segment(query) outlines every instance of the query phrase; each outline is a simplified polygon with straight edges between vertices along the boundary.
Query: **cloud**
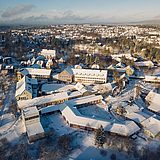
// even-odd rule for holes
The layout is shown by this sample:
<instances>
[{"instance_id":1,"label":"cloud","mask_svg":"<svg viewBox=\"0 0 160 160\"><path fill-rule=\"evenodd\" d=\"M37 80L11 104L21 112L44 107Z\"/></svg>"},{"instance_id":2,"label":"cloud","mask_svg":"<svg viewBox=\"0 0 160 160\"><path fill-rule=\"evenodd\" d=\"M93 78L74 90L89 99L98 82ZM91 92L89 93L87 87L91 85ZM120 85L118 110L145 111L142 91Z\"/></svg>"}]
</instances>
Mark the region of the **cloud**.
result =
<instances>
[{"instance_id":1,"label":"cloud","mask_svg":"<svg viewBox=\"0 0 160 160\"><path fill-rule=\"evenodd\" d=\"M19 14L17 16L17 12L13 14L14 16L6 18L2 17L0 21L4 24L24 24L28 25L33 24L38 24L42 25L49 24L68 24L91 23L104 23L129 22L129 21L138 19L137 16L137 15L141 15L141 18L143 18L143 11L142 13L132 14L126 16L126 14L120 15L115 15L103 13L97 15L95 14L88 14L88 15L81 12L73 12L72 10L60 11L55 10L49 11L44 12L43 14L39 14L39 12L29 12L30 10L35 6L30 5L30 7L25 6L26 9L20 10L19 11L17 10ZM27 14L23 14L27 12L28 12L30 13ZM12 11L13 13L13 9L12 7Z\"/></svg>"},{"instance_id":2,"label":"cloud","mask_svg":"<svg viewBox=\"0 0 160 160\"><path fill-rule=\"evenodd\" d=\"M31 11L35 6L33 5L27 4L29 5L25 4L27 5L19 5L12 7L7 8L2 14L1 17L5 18L9 18L21 15Z\"/></svg>"},{"instance_id":3,"label":"cloud","mask_svg":"<svg viewBox=\"0 0 160 160\"><path fill-rule=\"evenodd\" d=\"M88 16L76 13L70 10L68 10L63 12L61 11L53 11L42 14L34 13L30 12L32 13L22 16L14 16L10 18L6 18L8 19L2 17L2 22L6 24L56 24L73 23L82 23L93 22L97 17L92 16Z\"/></svg>"}]
</instances>

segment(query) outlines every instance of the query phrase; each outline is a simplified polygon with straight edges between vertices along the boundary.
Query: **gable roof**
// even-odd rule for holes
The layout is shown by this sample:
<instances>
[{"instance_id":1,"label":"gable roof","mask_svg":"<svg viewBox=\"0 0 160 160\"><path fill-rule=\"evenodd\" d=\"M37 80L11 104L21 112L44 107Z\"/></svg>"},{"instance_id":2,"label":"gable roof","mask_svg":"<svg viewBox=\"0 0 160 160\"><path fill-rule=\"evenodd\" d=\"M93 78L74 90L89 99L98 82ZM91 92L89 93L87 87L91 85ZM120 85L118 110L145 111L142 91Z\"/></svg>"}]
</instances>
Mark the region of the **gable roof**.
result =
<instances>
[{"instance_id":1,"label":"gable roof","mask_svg":"<svg viewBox=\"0 0 160 160\"><path fill-rule=\"evenodd\" d=\"M70 75L73 75L73 71L71 67L67 67L64 71L68 72Z\"/></svg>"},{"instance_id":2,"label":"gable roof","mask_svg":"<svg viewBox=\"0 0 160 160\"><path fill-rule=\"evenodd\" d=\"M37 84L37 80L32 80L34 79L29 78L26 76L25 76L18 82L17 82L16 86L16 90L15 97L17 97L17 96L22 94L25 90L32 94L32 88L31 84Z\"/></svg>"}]
</instances>

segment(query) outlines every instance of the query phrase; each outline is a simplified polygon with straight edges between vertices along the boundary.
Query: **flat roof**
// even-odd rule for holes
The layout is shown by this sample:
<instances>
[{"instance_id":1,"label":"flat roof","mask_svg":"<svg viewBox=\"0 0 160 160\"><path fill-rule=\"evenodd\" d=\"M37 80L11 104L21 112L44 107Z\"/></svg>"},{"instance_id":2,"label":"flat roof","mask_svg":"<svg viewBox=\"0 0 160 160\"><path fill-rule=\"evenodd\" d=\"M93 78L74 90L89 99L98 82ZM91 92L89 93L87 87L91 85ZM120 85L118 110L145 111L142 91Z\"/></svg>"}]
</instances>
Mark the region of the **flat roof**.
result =
<instances>
[{"instance_id":1,"label":"flat roof","mask_svg":"<svg viewBox=\"0 0 160 160\"><path fill-rule=\"evenodd\" d=\"M44 133L44 130L40 122L34 122L36 123L28 124L26 125L26 129L28 136L28 137L36 135L43 133Z\"/></svg>"},{"instance_id":2,"label":"flat roof","mask_svg":"<svg viewBox=\"0 0 160 160\"><path fill-rule=\"evenodd\" d=\"M39 115L39 112L36 106L31 107L25 108L24 107L23 112L25 118L31 117L37 115Z\"/></svg>"}]
</instances>

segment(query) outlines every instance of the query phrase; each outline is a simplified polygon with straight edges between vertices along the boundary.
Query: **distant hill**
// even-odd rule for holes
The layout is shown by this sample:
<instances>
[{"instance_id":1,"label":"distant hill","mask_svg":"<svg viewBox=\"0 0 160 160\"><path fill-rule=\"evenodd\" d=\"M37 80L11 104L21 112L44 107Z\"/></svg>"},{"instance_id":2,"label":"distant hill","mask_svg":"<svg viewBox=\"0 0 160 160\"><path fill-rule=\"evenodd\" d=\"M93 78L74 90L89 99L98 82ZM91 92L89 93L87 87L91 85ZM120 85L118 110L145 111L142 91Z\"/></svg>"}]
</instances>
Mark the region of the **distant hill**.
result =
<instances>
[{"instance_id":1,"label":"distant hill","mask_svg":"<svg viewBox=\"0 0 160 160\"><path fill-rule=\"evenodd\" d=\"M131 24L137 24L148 25L146 24L151 25L160 25L160 19L154 19L156 20L152 19L154 20L148 20L135 22L131 22Z\"/></svg>"}]
</instances>

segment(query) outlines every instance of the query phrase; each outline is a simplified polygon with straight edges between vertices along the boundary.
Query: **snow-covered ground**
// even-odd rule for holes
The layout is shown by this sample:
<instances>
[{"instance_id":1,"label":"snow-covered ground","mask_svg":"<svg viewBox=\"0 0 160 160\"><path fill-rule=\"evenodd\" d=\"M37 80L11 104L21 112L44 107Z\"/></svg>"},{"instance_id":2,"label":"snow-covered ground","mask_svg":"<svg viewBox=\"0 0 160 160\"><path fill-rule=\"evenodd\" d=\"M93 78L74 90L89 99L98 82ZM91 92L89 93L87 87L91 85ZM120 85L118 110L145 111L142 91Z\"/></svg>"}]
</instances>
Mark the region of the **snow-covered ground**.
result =
<instances>
[{"instance_id":1,"label":"snow-covered ground","mask_svg":"<svg viewBox=\"0 0 160 160\"><path fill-rule=\"evenodd\" d=\"M83 160L109 160L115 156L120 160L132 160L136 159L125 151L120 151L116 148L112 148L111 146L104 145L104 148L97 148L95 145L95 137L94 132L85 131L80 129L72 128L65 121L60 113L56 113L40 117L42 125L45 131L49 131L54 134L56 139L63 135L69 135L72 139L72 146L73 148L71 152L62 159L66 160L70 159ZM14 99L15 86L12 84L5 101L1 114L2 114L1 118L0 139L7 138L8 142L13 145L21 143L28 144L27 137L25 133L25 128L23 123L20 117L18 118L13 115L14 114L9 113L9 108L10 104ZM110 120L117 119L115 120L120 121L125 120L119 117L114 113L114 109L124 101L129 101L131 96L133 96L134 92L133 90L134 86L137 82L137 80L132 80L125 90L124 89L121 95L114 97L109 98L111 99L106 99L106 104L91 105L78 109L82 115L96 118L96 117L101 119ZM153 139L145 135L143 131L137 134L137 139L135 139L135 147L140 150L146 146L156 150L157 147L160 146L160 140L157 138ZM140 98L135 101L136 106L145 108L144 112L149 116L153 115L153 113L147 110L146 104ZM34 154L37 154L39 151L37 147L39 143L43 142L43 140L39 140L32 145L35 145ZM111 104L110 110L108 110L108 105ZM36 155L33 157L39 157ZM31 150L28 152L32 152Z\"/></svg>"},{"instance_id":2,"label":"snow-covered ground","mask_svg":"<svg viewBox=\"0 0 160 160\"><path fill-rule=\"evenodd\" d=\"M113 118L106 109L107 106L105 106L102 104L96 104L98 105L93 105L81 108L78 109L82 115L87 115L85 116L91 117L98 118L106 120L111 120Z\"/></svg>"},{"instance_id":3,"label":"snow-covered ground","mask_svg":"<svg viewBox=\"0 0 160 160\"><path fill-rule=\"evenodd\" d=\"M55 131L57 135L61 136L62 135L68 134L73 132L77 130L76 129L69 127L65 120L63 118L61 114L60 113L57 113L49 115L45 116L42 116L41 118L41 122L43 127L46 128L47 132L48 130L53 131Z\"/></svg>"}]
</instances>

